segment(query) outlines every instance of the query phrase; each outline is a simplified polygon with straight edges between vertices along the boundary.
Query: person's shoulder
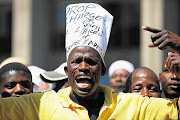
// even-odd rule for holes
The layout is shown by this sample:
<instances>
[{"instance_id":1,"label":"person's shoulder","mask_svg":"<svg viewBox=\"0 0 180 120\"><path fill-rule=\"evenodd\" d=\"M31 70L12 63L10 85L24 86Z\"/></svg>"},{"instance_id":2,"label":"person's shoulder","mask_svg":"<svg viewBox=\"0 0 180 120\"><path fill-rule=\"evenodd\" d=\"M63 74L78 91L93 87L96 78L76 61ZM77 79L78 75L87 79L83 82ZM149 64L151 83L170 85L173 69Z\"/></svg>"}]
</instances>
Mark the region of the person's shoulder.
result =
<instances>
[{"instance_id":1,"label":"person's shoulder","mask_svg":"<svg viewBox=\"0 0 180 120\"><path fill-rule=\"evenodd\" d=\"M43 96L54 96L58 94L53 90L51 90L43 92Z\"/></svg>"},{"instance_id":2,"label":"person's shoulder","mask_svg":"<svg viewBox=\"0 0 180 120\"><path fill-rule=\"evenodd\" d=\"M126 93L120 92L119 94L118 92L117 100L122 101L127 101L131 102L129 101L133 102L134 100L134 102L143 103L162 103L165 104L163 103L170 104L174 104L175 101L177 101L177 99L172 99L174 100L170 99L161 98L149 97L144 97L141 95L130 93Z\"/></svg>"},{"instance_id":3,"label":"person's shoulder","mask_svg":"<svg viewBox=\"0 0 180 120\"><path fill-rule=\"evenodd\" d=\"M127 97L134 97L139 96L139 95L131 93L128 93L120 92L118 93L117 93L119 97L124 97L122 98Z\"/></svg>"},{"instance_id":4,"label":"person's shoulder","mask_svg":"<svg viewBox=\"0 0 180 120\"><path fill-rule=\"evenodd\" d=\"M68 88L61 89L57 92L56 92L53 90L51 90L43 92L42 99L55 99L55 98L59 99L59 97L60 97L64 96L62 97L68 96L69 96L69 95L71 91L71 87L66 87Z\"/></svg>"},{"instance_id":5,"label":"person's shoulder","mask_svg":"<svg viewBox=\"0 0 180 120\"><path fill-rule=\"evenodd\" d=\"M130 101L128 102L132 101L130 102L135 101L137 102L138 101L143 101L147 99L149 99L149 97L144 97L141 95L130 93L126 93L120 92L119 94L118 92L117 99L117 100L122 102L125 101Z\"/></svg>"},{"instance_id":6,"label":"person's shoulder","mask_svg":"<svg viewBox=\"0 0 180 120\"><path fill-rule=\"evenodd\" d=\"M22 95L19 97L17 98L24 99L40 99L43 95L43 93L29 93L31 94L23 95Z\"/></svg>"},{"instance_id":7,"label":"person's shoulder","mask_svg":"<svg viewBox=\"0 0 180 120\"><path fill-rule=\"evenodd\" d=\"M59 99L59 97L57 93L53 90L51 90L47 91L43 92L43 93L40 99L42 103L43 100L44 102L47 101L53 101L57 99Z\"/></svg>"},{"instance_id":8,"label":"person's shoulder","mask_svg":"<svg viewBox=\"0 0 180 120\"><path fill-rule=\"evenodd\" d=\"M66 92L64 93L71 91L71 87L70 86L62 89L59 89L57 93L60 94L58 93L62 93Z\"/></svg>"}]
</instances>

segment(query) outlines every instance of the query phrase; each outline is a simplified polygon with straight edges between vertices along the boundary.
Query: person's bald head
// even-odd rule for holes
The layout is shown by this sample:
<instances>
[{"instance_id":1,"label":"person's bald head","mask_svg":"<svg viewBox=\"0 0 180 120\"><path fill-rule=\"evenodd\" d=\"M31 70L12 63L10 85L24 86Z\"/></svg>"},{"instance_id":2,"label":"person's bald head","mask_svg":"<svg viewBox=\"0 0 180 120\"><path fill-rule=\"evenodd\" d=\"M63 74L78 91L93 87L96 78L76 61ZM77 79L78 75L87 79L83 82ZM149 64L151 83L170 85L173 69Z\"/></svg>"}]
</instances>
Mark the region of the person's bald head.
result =
<instances>
[{"instance_id":1,"label":"person's bald head","mask_svg":"<svg viewBox=\"0 0 180 120\"><path fill-rule=\"evenodd\" d=\"M125 92L127 92L139 94L144 96L153 97L160 97L161 91L160 92L160 87L157 75L150 69L145 67L141 67L137 68L129 75L127 79Z\"/></svg>"}]
</instances>

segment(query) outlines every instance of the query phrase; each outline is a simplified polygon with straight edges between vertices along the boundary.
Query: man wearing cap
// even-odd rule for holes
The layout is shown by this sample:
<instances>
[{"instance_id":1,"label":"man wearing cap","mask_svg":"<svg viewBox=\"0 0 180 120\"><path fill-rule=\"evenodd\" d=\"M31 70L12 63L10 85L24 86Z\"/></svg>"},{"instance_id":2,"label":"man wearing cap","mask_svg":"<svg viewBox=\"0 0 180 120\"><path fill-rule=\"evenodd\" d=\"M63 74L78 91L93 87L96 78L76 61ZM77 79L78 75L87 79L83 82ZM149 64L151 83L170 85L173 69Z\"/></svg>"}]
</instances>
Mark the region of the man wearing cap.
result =
<instances>
[{"instance_id":1,"label":"man wearing cap","mask_svg":"<svg viewBox=\"0 0 180 120\"><path fill-rule=\"evenodd\" d=\"M65 72L64 69L65 66L67 66L67 62L62 63L58 68L57 68L53 71L48 71L40 73L41 78L45 81L52 83L55 83L55 87L52 89L57 92L59 91L59 90L70 86L68 81L68 77Z\"/></svg>"},{"instance_id":2,"label":"man wearing cap","mask_svg":"<svg viewBox=\"0 0 180 120\"><path fill-rule=\"evenodd\" d=\"M35 93L38 92L42 92L50 90L54 89L53 88L53 84L49 83L48 83L44 81L43 80L40 76L40 73L45 72L45 70L39 67L34 65L30 65L29 67L28 65L28 68L30 71L32 75L33 88L33 92Z\"/></svg>"},{"instance_id":3,"label":"man wearing cap","mask_svg":"<svg viewBox=\"0 0 180 120\"><path fill-rule=\"evenodd\" d=\"M109 79L110 87L113 88L118 94L118 92L122 92L124 90L126 83L127 78L130 73L134 70L134 68L133 64L128 61L124 60L118 60L114 62L110 65L109 70L109 75L110 81Z\"/></svg>"},{"instance_id":4,"label":"man wearing cap","mask_svg":"<svg viewBox=\"0 0 180 120\"><path fill-rule=\"evenodd\" d=\"M113 17L103 8L97 4L91 3L85 3L83 4L73 4L68 6L66 10L67 16L66 41L67 67L64 68L68 76L69 83L71 87L59 90L57 94L55 91L50 91L43 93L37 94L33 94L17 98L9 99L0 99L0 113L1 111L0 119L2 120L7 118L10 119L27 119L34 120L38 119L43 120L55 120L59 119L66 120L96 120L94 119L103 120L130 120L134 119L145 120L158 119L162 120L167 119L178 119L176 100L172 101L164 99L143 97L139 95L132 94L118 93L120 94L113 93L111 88L105 86L99 85L100 76L105 75L106 69L104 61L104 57L107 46L108 41ZM6 106L2 105L6 104Z\"/></svg>"}]
</instances>

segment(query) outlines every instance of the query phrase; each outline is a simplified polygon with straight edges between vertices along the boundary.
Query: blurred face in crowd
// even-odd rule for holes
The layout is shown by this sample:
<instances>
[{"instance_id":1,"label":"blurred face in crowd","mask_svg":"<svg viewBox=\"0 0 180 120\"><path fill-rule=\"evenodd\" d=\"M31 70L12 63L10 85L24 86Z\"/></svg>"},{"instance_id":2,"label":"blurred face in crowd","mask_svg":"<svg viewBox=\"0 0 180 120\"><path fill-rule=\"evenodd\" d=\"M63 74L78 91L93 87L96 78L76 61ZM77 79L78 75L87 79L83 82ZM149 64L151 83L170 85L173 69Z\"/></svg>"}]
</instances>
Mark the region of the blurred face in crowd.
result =
<instances>
[{"instance_id":1,"label":"blurred face in crowd","mask_svg":"<svg viewBox=\"0 0 180 120\"><path fill-rule=\"evenodd\" d=\"M161 74L160 75L162 86L162 88L166 98L173 98L171 99L175 98L178 98L180 94L180 80L174 73L170 72L166 66L167 65L163 65L163 69Z\"/></svg>"},{"instance_id":2,"label":"blurred face in crowd","mask_svg":"<svg viewBox=\"0 0 180 120\"><path fill-rule=\"evenodd\" d=\"M116 90L114 91L119 90L117 89L126 85L126 80L129 74L131 74L126 70L122 69L118 69L114 71L110 79L110 87L114 89Z\"/></svg>"},{"instance_id":3,"label":"blurred face in crowd","mask_svg":"<svg viewBox=\"0 0 180 120\"><path fill-rule=\"evenodd\" d=\"M68 80L67 80L61 88L62 89L66 88L70 86Z\"/></svg>"},{"instance_id":4,"label":"blurred face in crowd","mask_svg":"<svg viewBox=\"0 0 180 120\"><path fill-rule=\"evenodd\" d=\"M0 85L0 89L1 97L10 97L24 95L28 94L32 92L32 83L31 78L29 74L23 71L18 71L13 70L6 72L2 74L2 80Z\"/></svg>"},{"instance_id":5,"label":"blurred face in crowd","mask_svg":"<svg viewBox=\"0 0 180 120\"><path fill-rule=\"evenodd\" d=\"M134 93L139 94L144 96L153 97L159 97L161 96L160 87L158 83L158 77L151 71L147 69L143 68L144 69L139 69L133 72L132 75L132 81L131 92Z\"/></svg>"},{"instance_id":6,"label":"blurred face in crowd","mask_svg":"<svg viewBox=\"0 0 180 120\"><path fill-rule=\"evenodd\" d=\"M82 47L77 47L73 49L69 55L68 60L67 69L65 69L65 70L68 75L68 77L69 83L73 90L75 95L77 95L81 97L88 97L92 95L92 94L96 94L97 89L99 85L100 76L103 75L104 75L105 72L103 72L102 67L102 62L101 57L98 52L94 49L90 47L80 46Z\"/></svg>"},{"instance_id":7,"label":"blurred face in crowd","mask_svg":"<svg viewBox=\"0 0 180 120\"><path fill-rule=\"evenodd\" d=\"M54 89L52 90L55 90L57 92L61 89L62 89L66 88L70 86L68 81L68 77L67 79L56 81L58 82L55 82L56 85Z\"/></svg>"}]
</instances>

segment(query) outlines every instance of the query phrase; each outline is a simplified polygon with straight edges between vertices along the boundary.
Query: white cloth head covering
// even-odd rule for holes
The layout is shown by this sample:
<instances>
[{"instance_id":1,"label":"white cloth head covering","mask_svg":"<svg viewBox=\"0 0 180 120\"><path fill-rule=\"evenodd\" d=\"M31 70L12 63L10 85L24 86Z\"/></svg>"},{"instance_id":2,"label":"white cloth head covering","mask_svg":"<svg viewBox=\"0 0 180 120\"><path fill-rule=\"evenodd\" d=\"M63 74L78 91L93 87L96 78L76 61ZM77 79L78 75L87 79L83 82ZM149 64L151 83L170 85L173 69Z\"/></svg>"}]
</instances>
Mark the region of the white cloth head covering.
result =
<instances>
[{"instance_id":1,"label":"white cloth head covering","mask_svg":"<svg viewBox=\"0 0 180 120\"><path fill-rule=\"evenodd\" d=\"M52 82L53 80L54 82L57 81L63 80L68 78L68 77L65 72L64 69L65 66L67 66L67 62L62 63L58 68L57 67L54 71L50 71L42 72L40 75L45 79Z\"/></svg>"},{"instance_id":2,"label":"white cloth head covering","mask_svg":"<svg viewBox=\"0 0 180 120\"><path fill-rule=\"evenodd\" d=\"M32 81L35 85L40 86L45 84L47 83L43 81L40 77L40 73L44 72L46 71L36 66L28 66L28 68L30 71L32 75Z\"/></svg>"},{"instance_id":3,"label":"white cloth head covering","mask_svg":"<svg viewBox=\"0 0 180 120\"><path fill-rule=\"evenodd\" d=\"M118 69L122 69L127 70L130 74L134 69L134 68L133 64L125 60L119 60L114 62L110 65L109 70L109 77L111 77L114 71Z\"/></svg>"},{"instance_id":4,"label":"white cloth head covering","mask_svg":"<svg viewBox=\"0 0 180 120\"><path fill-rule=\"evenodd\" d=\"M99 5L95 3L79 3L77 4L71 4L66 7L66 54L67 60L70 53L75 47L80 46L88 46L94 48L101 56L103 62L104 62L104 58L108 43L110 35L113 18L113 17L109 12Z\"/></svg>"}]
</instances>

